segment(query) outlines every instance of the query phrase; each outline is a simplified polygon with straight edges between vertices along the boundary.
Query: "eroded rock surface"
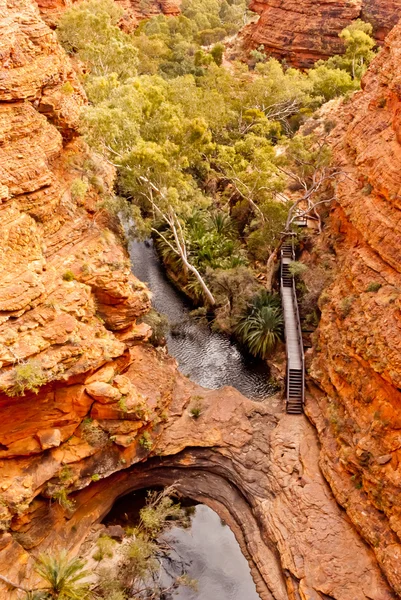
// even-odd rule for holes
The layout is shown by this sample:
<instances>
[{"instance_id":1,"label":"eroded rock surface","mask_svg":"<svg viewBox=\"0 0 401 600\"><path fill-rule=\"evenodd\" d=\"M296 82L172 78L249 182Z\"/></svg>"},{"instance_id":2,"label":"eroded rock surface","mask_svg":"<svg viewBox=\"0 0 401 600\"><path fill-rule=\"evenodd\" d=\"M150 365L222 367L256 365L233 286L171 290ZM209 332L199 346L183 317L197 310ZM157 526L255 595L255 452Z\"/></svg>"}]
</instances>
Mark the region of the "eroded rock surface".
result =
<instances>
[{"instance_id":1,"label":"eroded rock surface","mask_svg":"<svg viewBox=\"0 0 401 600\"><path fill-rule=\"evenodd\" d=\"M181 0L114 0L124 11L121 25L124 29L133 30L141 19L150 17L158 14L173 15L179 15ZM66 9L74 4L78 0L35 0L39 8L43 18L49 26L55 27L60 16Z\"/></svg>"},{"instance_id":2,"label":"eroded rock surface","mask_svg":"<svg viewBox=\"0 0 401 600\"><path fill-rule=\"evenodd\" d=\"M334 54L340 54L343 50L342 42L337 35L355 19L361 18L372 23L376 39L381 42L401 16L401 0L340 0L339 2L331 0L305 0L301 2L294 0L251 0L250 8L260 16L258 21L247 26L242 35L244 48L253 49L263 45L267 54L279 59L285 59L288 64L303 68L310 67L317 59L325 59Z\"/></svg>"},{"instance_id":3,"label":"eroded rock surface","mask_svg":"<svg viewBox=\"0 0 401 600\"><path fill-rule=\"evenodd\" d=\"M30 458L7 461L10 475L8 493L32 495L42 490L24 513L13 518L10 531L3 539L4 548L0 553L0 566L11 557L9 575L14 581L34 582L31 570L34 556L41 550L65 546L72 552L77 551L91 529L109 510L117 497L137 488L174 483L182 494L208 504L228 522L251 565L257 588L262 599L291 600L302 598L350 600L389 600L395 597L385 582L373 558L373 554L361 540L345 514L336 504L318 468L318 449L314 431L305 418L270 414L265 404L249 401L233 388L224 388L218 391L204 390L177 373L174 361L150 348L138 346L131 350L132 363L125 375L150 410L160 404L160 390L170 398L168 413L149 429L153 447L145 449L137 439L125 445L122 438L129 423L127 414L103 414L104 419L91 422L113 436L97 440L95 448L91 447L93 440L83 439L79 428L69 441L40 459ZM44 476L56 485L62 474L62 465L69 465L68 481L63 482L71 492L72 508L64 509L56 502L51 503L43 498ZM195 402L203 408L199 419L192 418L190 411ZM85 390L93 392L93 383L88 383ZM100 480L90 484L95 474Z\"/></svg>"},{"instance_id":4,"label":"eroded rock surface","mask_svg":"<svg viewBox=\"0 0 401 600\"><path fill-rule=\"evenodd\" d=\"M337 273L333 284L324 293L320 300L322 316L315 342L311 374L326 394L314 390L307 405L309 414L317 425L322 446L321 466L337 498L367 542L371 545L385 573L396 591L401 594L401 506L400 497L401 475L400 455L401 357L401 205L400 186L401 137L400 122L401 90L401 26L397 25L388 37L383 50L373 63L363 82L363 91L359 92L333 116L337 124L330 138L335 160L344 172L337 185L337 204L332 213L329 236L336 255Z\"/></svg>"},{"instance_id":5,"label":"eroded rock surface","mask_svg":"<svg viewBox=\"0 0 401 600\"><path fill-rule=\"evenodd\" d=\"M337 506L317 467L317 446L313 430L305 419L269 414L266 405L249 401L230 387L217 391L203 390L179 374L175 361L146 343L150 327L137 321L150 307L150 291L133 276L115 224L97 208L97 202L111 189L114 174L97 158L91 155L76 134L76 120L85 96L52 31L41 20L37 8L28 0L0 0L1 67L0 74L0 187L1 191L0 354L0 515L3 532L0 539L0 574L26 586L35 584L34 558L40 551L64 548L75 553L118 495L135 488L178 480L181 492L210 504L230 523L252 567L262 599L387 600L394 597L378 569L373 552L363 544L345 514ZM13 599L13 592L1 583L0 598ZM190 416L193 404L202 406L199 420Z\"/></svg>"}]
</instances>

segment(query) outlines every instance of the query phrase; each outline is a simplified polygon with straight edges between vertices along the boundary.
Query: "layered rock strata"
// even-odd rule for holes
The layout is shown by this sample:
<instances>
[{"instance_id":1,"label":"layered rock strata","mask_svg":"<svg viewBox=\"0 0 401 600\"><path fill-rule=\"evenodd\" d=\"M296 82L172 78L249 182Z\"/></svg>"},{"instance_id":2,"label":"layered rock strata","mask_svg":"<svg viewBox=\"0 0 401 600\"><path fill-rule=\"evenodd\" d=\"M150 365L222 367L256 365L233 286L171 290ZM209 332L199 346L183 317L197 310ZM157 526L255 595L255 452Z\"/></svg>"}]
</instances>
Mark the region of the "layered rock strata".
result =
<instances>
[{"instance_id":1,"label":"layered rock strata","mask_svg":"<svg viewBox=\"0 0 401 600\"><path fill-rule=\"evenodd\" d=\"M326 394L315 390L307 404L308 412L317 425L322 446L321 467L335 494L364 538L372 547L389 581L397 592L401 594L401 573L399 568L401 555L401 439L400 434L401 376L401 178L399 166L401 161L401 25L397 25L387 38L384 48L371 66L363 82L363 89L331 116L337 124L330 137L334 160L343 173L338 180L336 194L338 202L332 212L328 237L336 254L337 272L334 282L323 294L320 300L322 315L315 343L311 374Z\"/></svg>"},{"instance_id":2,"label":"layered rock strata","mask_svg":"<svg viewBox=\"0 0 401 600\"><path fill-rule=\"evenodd\" d=\"M181 0L114 0L124 11L121 26L129 31L135 28L139 21L144 18L148 18L157 14L176 15L180 13L180 8ZM60 16L66 9L74 4L78 0L35 0L40 10L42 17L48 25L54 28Z\"/></svg>"},{"instance_id":3,"label":"layered rock strata","mask_svg":"<svg viewBox=\"0 0 401 600\"><path fill-rule=\"evenodd\" d=\"M262 45L267 55L280 59L284 59L289 65L304 68L310 67L317 59L326 59L334 54L342 53L343 45L338 36L342 29L358 18L368 21L373 25L375 38L381 42L401 16L401 0L342 0L338 3L331 0L306 0L299 2L292 0L251 0L250 9L259 15L259 20L248 25L243 31L242 36L243 46L248 49L255 49Z\"/></svg>"},{"instance_id":4,"label":"layered rock strata","mask_svg":"<svg viewBox=\"0 0 401 600\"><path fill-rule=\"evenodd\" d=\"M151 330L137 321L150 307L150 293L133 275L116 226L97 206L110 192L114 174L100 159L90 154L76 134L77 116L86 98L52 31L41 21L37 8L28 0L0 0L0 187L1 191L0 354L0 508L3 533L0 538L0 575L24 587L35 586L34 559L40 551L64 548L75 554L116 498L130 489L174 481L182 493L212 505L232 527L251 565L261 598L280 600L306 598L348 600L389 600L395 597L379 571L372 552L362 543L344 512L338 508L317 467L316 435L306 420L271 414L264 403L251 402L229 387L218 391L203 390L179 374L175 361L146 343ZM1 582L0 598L11 599L18 594ZM201 403L201 416L196 421L190 416L193 404Z\"/></svg>"}]
</instances>

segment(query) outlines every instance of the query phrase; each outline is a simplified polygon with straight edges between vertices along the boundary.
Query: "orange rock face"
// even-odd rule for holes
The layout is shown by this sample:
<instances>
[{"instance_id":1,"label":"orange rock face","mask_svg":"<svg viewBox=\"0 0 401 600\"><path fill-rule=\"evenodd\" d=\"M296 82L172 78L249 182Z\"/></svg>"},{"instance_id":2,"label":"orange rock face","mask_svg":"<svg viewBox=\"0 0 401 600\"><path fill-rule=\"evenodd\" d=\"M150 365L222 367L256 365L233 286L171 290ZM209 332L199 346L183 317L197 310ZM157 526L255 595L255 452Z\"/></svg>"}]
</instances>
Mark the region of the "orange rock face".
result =
<instances>
[{"instance_id":1,"label":"orange rock face","mask_svg":"<svg viewBox=\"0 0 401 600\"><path fill-rule=\"evenodd\" d=\"M343 0L339 2L331 0L305 0L301 2L294 0L251 0L250 8L259 15L259 20L247 26L242 33L242 41L245 48L253 49L263 45L267 54L279 59L285 59L288 64L303 68L310 67L317 59L325 59L334 54L342 53L343 48L342 43L337 34L354 19L361 18L372 23L377 40L383 40L385 36L397 22L401 15L401 0Z\"/></svg>"},{"instance_id":2,"label":"orange rock face","mask_svg":"<svg viewBox=\"0 0 401 600\"><path fill-rule=\"evenodd\" d=\"M133 30L141 19L148 18L157 14L176 15L180 13L180 8L181 0L114 0L124 11L122 22L123 29ZM46 23L52 27L55 27L58 19L63 12L70 6L74 4L77 0L35 0Z\"/></svg>"},{"instance_id":3,"label":"orange rock face","mask_svg":"<svg viewBox=\"0 0 401 600\"><path fill-rule=\"evenodd\" d=\"M150 327L136 320L150 308L150 292L131 275L128 257L120 242L118 225L95 207L103 190L112 188L113 172L89 153L76 134L76 119L85 97L52 31L41 21L38 10L29 0L0 1L1 68L0 73L0 390L0 575L25 586L36 585L35 558L40 551L65 549L75 554L118 496L139 487L177 482L182 493L210 505L230 524L250 564L261 600L298 600L302 598L348 600L394 600L395 596L379 570L372 552L361 540L343 511L338 508L317 466L318 450L315 432L307 421L272 413L264 402L251 402L234 389L204 390L179 374L175 360L146 343ZM12 600L19 595L0 580L0 599ZM202 406L198 420L190 415L193 404Z\"/></svg>"},{"instance_id":4,"label":"orange rock face","mask_svg":"<svg viewBox=\"0 0 401 600\"><path fill-rule=\"evenodd\" d=\"M331 216L330 235L337 259L337 273L333 285L325 291L321 299L322 316L315 345L311 374L327 394L315 393L307 407L317 425L322 445L321 466L336 496L366 540L371 544L384 571L396 591L401 594L401 574L398 569L401 553L401 456L400 451L401 409L401 175L399 167L401 160L401 26L397 25L389 35L381 52L368 71L363 82L363 91L359 92L333 116L338 124L330 136L334 159L345 174L338 181L336 192L338 203Z\"/></svg>"}]
</instances>

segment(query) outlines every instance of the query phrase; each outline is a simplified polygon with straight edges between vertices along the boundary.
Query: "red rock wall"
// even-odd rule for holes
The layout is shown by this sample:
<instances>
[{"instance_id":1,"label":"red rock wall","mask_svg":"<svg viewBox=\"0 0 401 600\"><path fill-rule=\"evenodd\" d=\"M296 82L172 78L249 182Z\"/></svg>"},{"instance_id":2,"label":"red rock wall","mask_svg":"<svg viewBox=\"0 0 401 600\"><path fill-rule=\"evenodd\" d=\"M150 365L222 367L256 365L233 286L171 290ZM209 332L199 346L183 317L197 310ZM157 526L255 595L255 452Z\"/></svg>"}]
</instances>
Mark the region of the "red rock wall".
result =
<instances>
[{"instance_id":1,"label":"red rock wall","mask_svg":"<svg viewBox=\"0 0 401 600\"><path fill-rule=\"evenodd\" d=\"M385 573L397 592L401 594L401 575L399 568L401 553L401 225L401 25L397 25L388 37L383 50L371 66L363 81L363 91L359 92L332 117L338 123L330 138L335 161L345 174L338 181L336 192L338 203L333 211L328 235L336 253L337 273L333 285L325 291L320 300L322 315L315 344L311 374L326 394L314 393L314 400L308 401L308 411L317 425L322 445L321 466L336 496L366 540L371 544Z\"/></svg>"},{"instance_id":2,"label":"red rock wall","mask_svg":"<svg viewBox=\"0 0 401 600\"><path fill-rule=\"evenodd\" d=\"M342 53L343 48L342 43L337 34L353 20L359 17L372 23L378 40L383 40L385 36L396 23L401 15L401 0L342 0L338 2L331 0L304 0L300 2L295 0L251 0L250 8L259 15L259 20L247 26L242 32L242 44L247 49L253 49L263 45L267 54L279 59L285 59L288 64L303 68L311 67L317 59L325 59L334 54Z\"/></svg>"},{"instance_id":3,"label":"red rock wall","mask_svg":"<svg viewBox=\"0 0 401 600\"><path fill-rule=\"evenodd\" d=\"M141 19L150 17L158 14L173 15L179 15L181 0L114 0L124 11L122 22L123 27L128 30L133 29ZM58 19L64 10L76 2L78 0L35 0L46 23L52 27L56 25Z\"/></svg>"},{"instance_id":4,"label":"red rock wall","mask_svg":"<svg viewBox=\"0 0 401 600\"><path fill-rule=\"evenodd\" d=\"M270 413L265 403L253 403L231 388L203 390L179 374L174 360L145 343L150 330L136 321L149 307L149 290L130 274L130 265L116 228L95 204L112 187L113 175L98 158L91 156L76 134L77 115L85 97L53 32L43 22L30 0L0 2L0 436L0 575L25 586L35 585L35 556L42 550L79 552L82 543L119 495L138 487L179 481L181 492L213 506L230 525L250 562L261 599L296 600L300 598L347 600L395 600L395 596L379 571L372 551L365 546L331 496L317 466L317 446L315 433L306 420ZM16 368L32 361L47 380L37 394L28 391L24 397L7 395L15 382ZM20 596L0 581L0 599L11 600ZM84 179L89 184L85 197L73 193L75 180ZM202 401L202 414L198 420L191 418L190 407Z\"/></svg>"}]
</instances>

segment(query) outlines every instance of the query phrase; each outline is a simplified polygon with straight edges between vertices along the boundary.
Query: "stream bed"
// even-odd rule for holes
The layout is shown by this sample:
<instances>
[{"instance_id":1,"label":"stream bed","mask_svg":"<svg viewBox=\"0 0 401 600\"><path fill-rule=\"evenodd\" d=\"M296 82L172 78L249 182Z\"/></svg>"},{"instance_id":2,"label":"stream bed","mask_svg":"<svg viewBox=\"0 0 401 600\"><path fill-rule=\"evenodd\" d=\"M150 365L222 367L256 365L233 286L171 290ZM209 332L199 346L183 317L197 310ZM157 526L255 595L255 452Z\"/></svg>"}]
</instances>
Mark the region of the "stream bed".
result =
<instances>
[{"instance_id":1,"label":"stream bed","mask_svg":"<svg viewBox=\"0 0 401 600\"><path fill-rule=\"evenodd\" d=\"M231 385L250 398L262 399L274 393L266 364L247 355L225 335L213 332L190 316L191 307L185 299L172 285L165 274L152 244L139 242L129 239L129 249L133 273L142 281L147 283L153 294L152 303L155 309L166 316L174 332L167 335L168 352L177 359L180 371L199 385L213 389L226 385ZM191 519L191 526L187 529L175 527L165 534L171 549L172 565L175 557L185 562L188 575L198 581L197 591L186 587L178 588L173 597L178 600L259 600L248 564L239 547L233 533L209 507L197 504ZM166 571L164 575L167 579L175 575Z\"/></svg>"},{"instance_id":2,"label":"stream bed","mask_svg":"<svg viewBox=\"0 0 401 600\"><path fill-rule=\"evenodd\" d=\"M249 398L261 399L271 395L276 390L271 382L268 368L265 362L254 358L242 351L240 347L225 335L211 331L206 325L202 325L190 316L191 307L184 297L175 289L166 276L155 251L151 243L144 243L129 240L129 249L133 273L142 281L147 283L153 294L152 303L155 309L167 317L175 335L168 333L167 344L169 354L176 358L181 372L199 385L212 389L216 389L225 385L231 385Z\"/></svg>"}]
</instances>

